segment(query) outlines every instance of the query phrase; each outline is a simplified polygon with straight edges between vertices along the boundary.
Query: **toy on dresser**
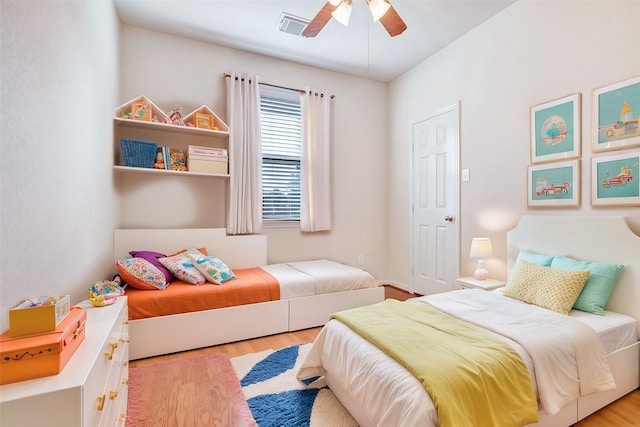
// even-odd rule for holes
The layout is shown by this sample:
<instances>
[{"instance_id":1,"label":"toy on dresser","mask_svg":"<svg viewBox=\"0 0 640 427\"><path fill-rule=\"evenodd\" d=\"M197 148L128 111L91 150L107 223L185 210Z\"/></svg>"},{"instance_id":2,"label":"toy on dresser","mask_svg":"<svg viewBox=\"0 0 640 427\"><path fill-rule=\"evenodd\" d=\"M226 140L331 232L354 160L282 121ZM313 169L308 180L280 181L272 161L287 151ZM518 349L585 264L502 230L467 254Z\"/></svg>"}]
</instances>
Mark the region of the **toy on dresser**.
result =
<instances>
[{"instance_id":1,"label":"toy on dresser","mask_svg":"<svg viewBox=\"0 0 640 427\"><path fill-rule=\"evenodd\" d=\"M110 305L116 302L118 296L124 295L124 289L121 285L122 281L119 275L116 275L110 280L101 281L96 283L89 288L89 303L94 306L101 307Z\"/></svg>"}]
</instances>

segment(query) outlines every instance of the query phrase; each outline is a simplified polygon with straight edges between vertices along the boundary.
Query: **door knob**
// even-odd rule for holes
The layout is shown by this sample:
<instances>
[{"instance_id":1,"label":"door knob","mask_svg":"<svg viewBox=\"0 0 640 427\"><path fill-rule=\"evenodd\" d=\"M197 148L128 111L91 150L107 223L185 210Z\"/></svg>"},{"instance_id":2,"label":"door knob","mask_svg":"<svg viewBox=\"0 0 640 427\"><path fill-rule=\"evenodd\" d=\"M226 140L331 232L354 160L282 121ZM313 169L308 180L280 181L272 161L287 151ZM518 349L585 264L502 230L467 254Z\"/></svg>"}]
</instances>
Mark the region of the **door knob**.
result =
<instances>
[{"instance_id":1,"label":"door knob","mask_svg":"<svg viewBox=\"0 0 640 427\"><path fill-rule=\"evenodd\" d=\"M445 216L444 220L448 222L453 222L453 218L454 220L453 216L448 215L446 216Z\"/></svg>"}]
</instances>

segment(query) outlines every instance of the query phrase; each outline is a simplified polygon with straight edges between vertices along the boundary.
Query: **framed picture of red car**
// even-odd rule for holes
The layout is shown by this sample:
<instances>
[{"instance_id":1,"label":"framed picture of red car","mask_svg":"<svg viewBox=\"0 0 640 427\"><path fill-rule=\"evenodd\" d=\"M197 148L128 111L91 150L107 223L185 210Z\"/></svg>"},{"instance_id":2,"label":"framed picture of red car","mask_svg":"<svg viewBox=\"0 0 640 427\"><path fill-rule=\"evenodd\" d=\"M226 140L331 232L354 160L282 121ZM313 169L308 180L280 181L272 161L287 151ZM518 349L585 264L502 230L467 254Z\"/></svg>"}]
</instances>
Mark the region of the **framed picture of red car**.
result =
<instances>
[{"instance_id":1,"label":"framed picture of red car","mask_svg":"<svg viewBox=\"0 0 640 427\"><path fill-rule=\"evenodd\" d=\"M580 159L575 160L549 163L529 166L528 171L528 207L578 207L580 204Z\"/></svg>"},{"instance_id":2,"label":"framed picture of red car","mask_svg":"<svg viewBox=\"0 0 640 427\"><path fill-rule=\"evenodd\" d=\"M613 206L640 206L640 149L634 149L621 154L606 156L592 158L592 166L591 177L592 181L591 198L592 205Z\"/></svg>"}]
</instances>

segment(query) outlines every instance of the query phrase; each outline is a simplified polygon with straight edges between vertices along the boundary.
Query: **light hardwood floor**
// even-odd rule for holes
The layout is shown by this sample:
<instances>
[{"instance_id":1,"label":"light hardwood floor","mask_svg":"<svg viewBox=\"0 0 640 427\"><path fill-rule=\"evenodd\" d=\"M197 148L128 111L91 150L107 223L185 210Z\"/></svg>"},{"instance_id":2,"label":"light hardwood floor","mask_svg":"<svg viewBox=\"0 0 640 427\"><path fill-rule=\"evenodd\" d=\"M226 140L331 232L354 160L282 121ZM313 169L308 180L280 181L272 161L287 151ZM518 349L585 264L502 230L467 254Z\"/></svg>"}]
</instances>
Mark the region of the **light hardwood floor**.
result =
<instances>
[{"instance_id":1,"label":"light hardwood floor","mask_svg":"<svg viewBox=\"0 0 640 427\"><path fill-rule=\"evenodd\" d=\"M188 357L213 352L224 353L231 358L250 353L271 349L283 348L288 346L312 342L319 332L321 327L275 335L200 349L167 355L138 360L130 362L130 367L136 367L162 360ZM574 427L640 427L640 388L636 390L588 417L574 425ZM385 297L404 300L415 296L396 288L385 285Z\"/></svg>"}]
</instances>

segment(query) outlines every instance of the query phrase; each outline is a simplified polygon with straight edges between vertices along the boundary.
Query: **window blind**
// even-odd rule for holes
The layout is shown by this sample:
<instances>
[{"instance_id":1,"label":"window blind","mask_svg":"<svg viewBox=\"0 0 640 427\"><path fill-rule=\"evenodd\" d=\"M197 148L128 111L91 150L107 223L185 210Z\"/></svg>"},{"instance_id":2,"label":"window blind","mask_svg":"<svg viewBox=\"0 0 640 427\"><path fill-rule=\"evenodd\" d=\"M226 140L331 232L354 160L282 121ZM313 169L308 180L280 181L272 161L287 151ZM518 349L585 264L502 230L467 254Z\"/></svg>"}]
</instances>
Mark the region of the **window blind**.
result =
<instances>
[{"instance_id":1,"label":"window blind","mask_svg":"<svg viewBox=\"0 0 640 427\"><path fill-rule=\"evenodd\" d=\"M299 94L295 91L262 85L261 90L262 174L263 206L263 220L284 221L300 221L300 160L302 152L302 128L300 102Z\"/></svg>"}]
</instances>

